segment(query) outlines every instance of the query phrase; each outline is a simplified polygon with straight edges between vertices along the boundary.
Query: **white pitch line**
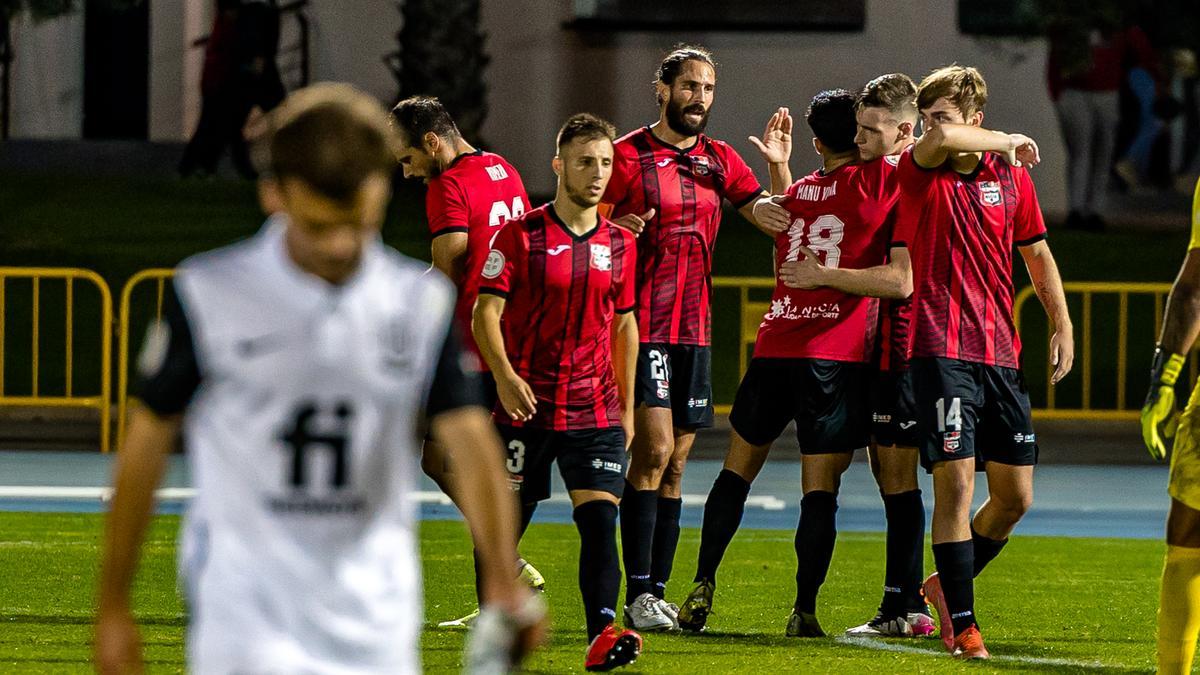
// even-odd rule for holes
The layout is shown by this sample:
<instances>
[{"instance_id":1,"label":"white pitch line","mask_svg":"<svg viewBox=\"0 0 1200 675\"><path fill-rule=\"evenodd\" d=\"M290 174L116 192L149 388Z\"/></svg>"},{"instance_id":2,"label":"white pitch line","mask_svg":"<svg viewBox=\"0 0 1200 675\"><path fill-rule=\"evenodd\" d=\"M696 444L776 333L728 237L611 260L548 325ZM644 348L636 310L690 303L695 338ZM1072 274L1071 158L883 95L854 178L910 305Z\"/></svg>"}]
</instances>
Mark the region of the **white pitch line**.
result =
<instances>
[{"instance_id":1,"label":"white pitch line","mask_svg":"<svg viewBox=\"0 0 1200 675\"><path fill-rule=\"evenodd\" d=\"M0 486L0 499L55 500L82 501L107 501L111 499L112 487L17 486ZM156 498L162 501L188 501L195 497L195 488L175 487L156 490ZM786 502L778 497L767 495L747 498L746 506L771 511L783 510L786 506ZM439 491L417 491L412 494L411 499L419 504L436 504L446 506L454 505L449 497ZM696 494L683 495L683 501L690 506L704 505L708 495ZM551 498L544 503L570 503L569 496L562 494Z\"/></svg>"},{"instance_id":2,"label":"white pitch line","mask_svg":"<svg viewBox=\"0 0 1200 675\"><path fill-rule=\"evenodd\" d=\"M0 499L63 500L71 500L76 501L93 500L108 501L111 497L112 487L72 487L50 486L0 486ZM195 495L195 490L191 488L163 488L156 491L156 497L161 500L170 501L181 501L190 499Z\"/></svg>"},{"instance_id":3,"label":"white pitch line","mask_svg":"<svg viewBox=\"0 0 1200 675\"><path fill-rule=\"evenodd\" d=\"M1086 669L1097 669L1126 668L1119 664L1108 664L1097 661L1082 661L1070 659L1034 657L1011 655L993 655L990 660L1035 665L1056 666ZM875 650L911 654L946 656L945 650L939 649L929 649L886 642L872 638L861 637L840 636L834 639L840 643Z\"/></svg>"}]
</instances>

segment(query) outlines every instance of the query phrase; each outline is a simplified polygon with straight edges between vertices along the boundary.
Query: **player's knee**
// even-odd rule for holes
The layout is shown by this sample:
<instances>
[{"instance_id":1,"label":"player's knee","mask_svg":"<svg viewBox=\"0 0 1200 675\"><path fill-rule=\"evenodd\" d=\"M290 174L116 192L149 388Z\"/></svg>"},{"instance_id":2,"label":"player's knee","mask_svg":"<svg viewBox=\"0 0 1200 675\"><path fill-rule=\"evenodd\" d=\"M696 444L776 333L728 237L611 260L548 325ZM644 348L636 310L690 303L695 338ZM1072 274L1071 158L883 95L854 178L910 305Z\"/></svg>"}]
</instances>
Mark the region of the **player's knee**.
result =
<instances>
[{"instance_id":1,"label":"player's knee","mask_svg":"<svg viewBox=\"0 0 1200 675\"><path fill-rule=\"evenodd\" d=\"M637 451L636 464L653 474L662 474L667 470L671 462L671 458L674 448L673 443L666 440L650 439Z\"/></svg>"},{"instance_id":2,"label":"player's knee","mask_svg":"<svg viewBox=\"0 0 1200 675\"><path fill-rule=\"evenodd\" d=\"M912 467L883 464L876 476L877 482L882 493L886 495L898 494L918 489L918 485L915 471Z\"/></svg>"},{"instance_id":3,"label":"player's knee","mask_svg":"<svg viewBox=\"0 0 1200 675\"><path fill-rule=\"evenodd\" d=\"M1033 496L1032 492L1028 492L1008 496L998 501L998 505L1003 516L1012 523L1015 523L1023 518L1026 513L1031 509L1033 502Z\"/></svg>"},{"instance_id":4,"label":"player's knee","mask_svg":"<svg viewBox=\"0 0 1200 675\"><path fill-rule=\"evenodd\" d=\"M667 465L662 474L659 486L660 494L669 495L674 495L680 492L682 485L682 467L671 461Z\"/></svg>"}]
</instances>

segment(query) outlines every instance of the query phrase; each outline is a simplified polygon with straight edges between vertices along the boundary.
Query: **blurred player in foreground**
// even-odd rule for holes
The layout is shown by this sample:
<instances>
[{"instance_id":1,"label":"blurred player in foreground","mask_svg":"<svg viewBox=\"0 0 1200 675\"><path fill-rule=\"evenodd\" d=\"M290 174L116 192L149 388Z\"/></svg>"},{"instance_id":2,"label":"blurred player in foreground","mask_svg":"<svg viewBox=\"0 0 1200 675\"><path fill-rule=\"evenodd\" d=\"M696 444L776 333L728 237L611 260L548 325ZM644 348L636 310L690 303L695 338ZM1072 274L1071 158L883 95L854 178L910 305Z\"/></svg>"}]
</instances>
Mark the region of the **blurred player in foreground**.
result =
<instances>
[{"instance_id":1,"label":"blurred player in foreground","mask_svg":"<svg viewBox=\"0 0 1200 675\"><path fill-rule=\"evenodd\" d=\"M1168 674L1191 672L1197 637L1200 632L1200 426L1196 418L1200 410L1200 385L1195 388L1182 415L1175 410L1175 384L1189 351L1200 333L1200 185L1198 181L1193 201L1191 237L1188 252L1169 296L1162 329L1155 351L1151 374L1152 382L1141 417L1143 438L1151 454L1160 461L1166 457L1166 440L1174 436L1168 490L1171 500L1166 533L1167 549L1162 577L1157 642L1158 672Z\"/></svg>"},{"instance_id":2,"label":"blurred player in foreground","mask_svg":"<svg viewBox=\"0 0 1200 675\"><path fill-rule=\"evenodd\" d=\"M189 260L180 265L161 322L149 336L140 361L142 407L135 411L116 467L114 500L106 525L95 646L96 669L107 674L141 669L140 641L130 605L130 589L158 483L177 435L182 429L197 491L181 533L180 560L190 611L187 650L190 671L201 673L262 672L418 672L422 586L411 495L418 477L416 442L426 422L462 468L479 478L458 502L480 547L485 606L470 654L471 666L504 669L537 639L545 613L539 600L515 578L516 506L505 486L499 443L452 325L454 294L450 283L382 245L379 236L396 159L386 112L373 99L345 85L318 85L294 93L269 118L267 170L260 185L265 201L281 207L254 238Z\"/></svg>"},{"instance_id":3,"label":"blurred player in foreground","mask_svg":"<svg viewBox=\"0 0 1200 675\"><path fill-rule=\"evenodd\" d=\"M471 312L478 294L480 272L493 240L507 219L523 215L529 202L521 177L515 168L501 156L474 148L463 138L450 114L438 99L426 96L413 96L400 101L391 111L393 125L398 131L398 159L405 178L424 180L427 184L426 214L431 235L433 265L455 283L458 290L455 316L463 333L465 348L478 356L478 349L470 332ZM458 476L448 462L444 449L431 439L427 439L422 448L422 468L452 500L458 501L457 492L472 485L458 486L454 482ZM526 561L518 558L519 574L524 582L538 590L544 590L545 582L540 573ZM482 360L478 359L486 406L491 410L496 400L494 379ZM465 628L479 616L477 608L460 619L438 623L443 628Z\"/></svg>"},{"instance_id":4,"label":"blurred player in foreground","mask_svg":"<svg viewBox=\"0 0 1200 675\"><path fill-rule=\"evenodd\" d=\"M553 167L559 181L554 201L509 222L496 239L481 272L480 290L472 321L475 338L496 379L499 404L494 413L508 452L507 468L525 506L550 498L550 465L556 462L569 494L580 539L579 578L589 644L585 660L587 670L604 671L633 662L643 647L640 635L614 625L621 581L615 527L626 467L626 451L632 430L634 365L638 345L634 285L636 251L634 235L599 215L597 207L612 172L614 131L610 124L591 115L579 114L569 118L559 132Z\"/></svg>"}]
</instances>

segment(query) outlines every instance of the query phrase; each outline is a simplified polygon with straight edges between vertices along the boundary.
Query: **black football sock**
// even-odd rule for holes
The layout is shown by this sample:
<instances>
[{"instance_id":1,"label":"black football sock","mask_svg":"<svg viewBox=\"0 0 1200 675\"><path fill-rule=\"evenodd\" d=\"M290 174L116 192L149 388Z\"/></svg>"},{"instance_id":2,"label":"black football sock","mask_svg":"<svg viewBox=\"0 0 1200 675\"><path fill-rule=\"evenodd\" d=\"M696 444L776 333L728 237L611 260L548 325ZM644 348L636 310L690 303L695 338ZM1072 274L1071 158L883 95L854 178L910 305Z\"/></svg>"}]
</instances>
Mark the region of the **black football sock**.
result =
<instances>
[{"instance_id":1,"label":"black football sock","mask_svg":"<svg viewBox=\"0 0 1200 675\"><path fill-rule=\"evenodd\" d=\"M837 502L835 493L824 491L813 491L802 497L800 518L794 544L797 556L797 593L794 607L797 612L815 613L817 594L826 577L830 565L836 538L836 519Z\"/></svg>"},{"instance_id":2,"label":"black football sock","mask_svg":"<svg viewBox=\"0 0 1200 675\"><path fill-rule=\"evenodd\" d=\"M480 572L481 566L481 561L477 549L473 549L474 580L477 603L477 607L482 607L482 581Z\"/></svg>"},{"instance_id":3,"label":"black football sock","mask_svg":"<svg viewBox=\"0 0 1200 675\"><path fill-rule=\"evenodd\" d=\"M651 578L652 548L656 521L657 493L653 490L637 490L626 480L620 508L622 552L626 576L626 605L631 605L635 599L644 593L650 593L653 589Z\"/></svg>"},{"instance_id":4,"label":"black football sock","mask_svg":"<svg viewBox=\"0 0 1200 675\"><path fill-rule=\"evenodd\" d=\"M584 605L589 643L615 620L621 577L616 539L617 505L600 499L582 504L574 509L573 516L580 535L579 583Z\"/></svg>"},{"instance_id":5,"label":"black football sock","mask_svg":"<svg viewBox=\"0 0 1200 675\"><path fill-rule=\"evenodd\" d=\"M681 498L669 498L659 496L657 500L657 510L652 549L651 579L652 583L652 593L660 599L664 598L666 585L670 578L680 533Z\"/></svg>"},{"instance_id":6,"label":"black football sock","mask_svg":"<svg viewBox=\"0 0 1200 675\"><path fill-rule=\"evenodd\" d=\"M974 613L973 570L974 547L971 540L941 543L932 546L936 566L940 582L956 635L978 623Z\"/></svg>"},{"instance_id":7,"label":"black football sock","mask_svg":"<svg viewBox=\"0 0 1200 675\"><path fill-rule=\"evenodd\" d=\"M694 582L715 581L715 575L725 552L739 526L743 516L745 504L751 484L734 472L724 468L716 478L705 503L697 570Z\"/></svg>"},{"instance_id":8,"label":"black football sock","mask_svg":"<svg viewBox=\"0 0 1200 675\"><path fill-rule=\"evenodd\" d=\"M883 600L880 607L880 612L889 617L901 616L912 611L924 611L925 603L920 592L923 579L923 552L925 515L920 489L883 496L887 524L885 578Z\"/></svg>"},{"instance_id":9,"label":"black football sock","mask_svg":"<svg viewBox=\"0 0 1200 675\"><path fill-rule=\"evenodd\" d=\"M523 536L531 522L538 505L537 501L532 503L522 504L521 507L521 518L520 527L518 535L518 540L523 537Z\"/></svg>"},{"instance_id":10,"label":"black football sock","mask_svg":"<svg viewBox=\"0 0 1200 675\"><path fill-rule=\"evenodd\" d=\"M987 565L998 555L1008 542L1008 538L997 540L979 534L972 525L971 530L974 555L973 576L977 577Z\"/></svg>"}]
</instances>

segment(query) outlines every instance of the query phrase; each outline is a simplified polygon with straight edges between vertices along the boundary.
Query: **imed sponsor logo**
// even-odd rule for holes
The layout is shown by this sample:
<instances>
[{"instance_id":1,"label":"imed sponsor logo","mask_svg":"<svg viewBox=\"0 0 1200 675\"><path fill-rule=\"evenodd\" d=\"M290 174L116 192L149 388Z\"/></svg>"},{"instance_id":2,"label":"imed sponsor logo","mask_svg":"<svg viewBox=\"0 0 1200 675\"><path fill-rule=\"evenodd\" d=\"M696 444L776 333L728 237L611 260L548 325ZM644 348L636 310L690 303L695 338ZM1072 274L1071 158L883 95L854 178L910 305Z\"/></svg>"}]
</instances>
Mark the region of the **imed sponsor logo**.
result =
<instances>
[{"instance_id":1,"label":"imed sponsor logo","mask_svg":"<svg viewBox=\"0 0 1200 675\"><path fill-rule=\"evenodd\" d=\"M597 458L592 460L592 468L598 470L602 470L617 473L623 473L623 466L618 462L607 461Z\"/></svg>"}]
</instances>

